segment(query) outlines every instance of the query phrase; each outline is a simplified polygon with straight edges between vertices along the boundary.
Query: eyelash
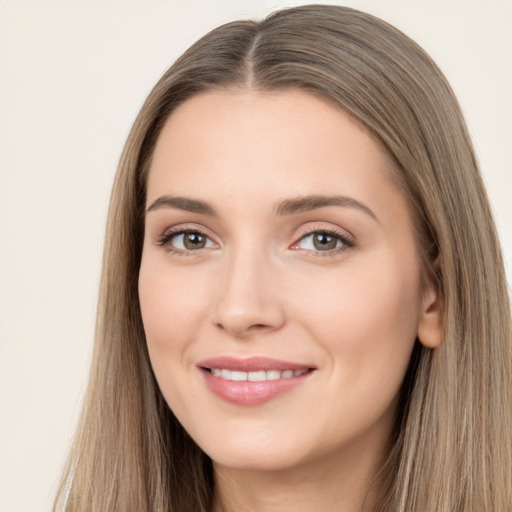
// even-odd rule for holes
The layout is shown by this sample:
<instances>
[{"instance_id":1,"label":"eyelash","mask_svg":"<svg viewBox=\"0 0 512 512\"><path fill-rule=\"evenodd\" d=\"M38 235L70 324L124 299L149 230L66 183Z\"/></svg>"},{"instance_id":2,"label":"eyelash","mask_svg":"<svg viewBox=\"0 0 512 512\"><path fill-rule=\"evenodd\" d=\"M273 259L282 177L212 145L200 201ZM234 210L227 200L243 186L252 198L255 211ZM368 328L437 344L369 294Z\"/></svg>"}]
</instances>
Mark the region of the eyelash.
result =
<instances>
[{"instance_id":1,"label":"eyelash","mask_svg":"<svg viewBox=\"0 0 512 512\"><path fill-rule=\"evenodd\" d=\"M196 234L204 237L208 239L212 239L210 237L200 230L193 228L181 228L165 232L157 241L156 245L164 247L170 253L175 254L181 256L193 256L202 251L201 249L189 250L180 249L173 247L170 243L173 238L180 235L187 234Z\"/></svg>"},{"instance_id":2,"label":"eyelash","mask_svg":"<svg viewBox=\"0 0 512 512\"><path fill-rule=\"evenodd\" d=\"M333 256L350 249L355 246L355 242L347 236L332 228L322 228L318 227L310 230L305 230L301 235L296 242L293 243L292 247L296 245L301 241L310 236L320 234L334 237L342 243L342 247L337 248L324 251L319 251L307 250L319 257L326 257ZM182 256L194 256L201 252L205 249L188 250L180 249L173 247L170 243L174 237L185 234L197 234L211 240L210 237L200 230L193 228L180 228L178 229L165 232L156 242L156 245L164 247L170 253ZM300 250L298 247L292 250Z\"/></svg>"},{"instance_id":3,"label":"eyelash","mask_svg":"<svg viewBox=\"0 0 512 512\"><path fill-rule=\"evenodd\" d=\"M324 235L331 236L342 243L341 247L323 251L317 250L318 251L310 250L307 251L313 253L317 257L330 257L335 256L352 248L355 247L355 243L353 239L335 229L331 228L316 227L312 229L306 229L292 247L296 245L301 241L312 235ZM300 250L300 248L296 248L295 250Z\"/></svg>"}]
</instances>

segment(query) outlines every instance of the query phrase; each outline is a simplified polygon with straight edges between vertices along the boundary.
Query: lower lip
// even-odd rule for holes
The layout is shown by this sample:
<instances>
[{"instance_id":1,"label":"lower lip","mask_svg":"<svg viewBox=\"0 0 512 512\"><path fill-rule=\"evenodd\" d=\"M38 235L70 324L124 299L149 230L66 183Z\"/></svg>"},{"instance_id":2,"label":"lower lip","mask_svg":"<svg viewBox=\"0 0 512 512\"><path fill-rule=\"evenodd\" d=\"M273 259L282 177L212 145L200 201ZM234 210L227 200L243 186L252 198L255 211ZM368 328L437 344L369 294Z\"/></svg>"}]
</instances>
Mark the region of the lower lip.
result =
<instances>
[{"instance_id":1,"label":"lower lip","mask_svg":"<svg viewBox=\"0 0 512 512\"><path fill-rule=\"evenodd\" d=\"M311 375L311 371L297 377L276 379L277 380L255 381L237 381L227 380L220 377L214 376L207 370L201 369L205 379L206 384L210 391L223 400L229 403L245 406L256 406L267 402L285 393L294 389L301 384Z\"/></svg>"}]
</instances>

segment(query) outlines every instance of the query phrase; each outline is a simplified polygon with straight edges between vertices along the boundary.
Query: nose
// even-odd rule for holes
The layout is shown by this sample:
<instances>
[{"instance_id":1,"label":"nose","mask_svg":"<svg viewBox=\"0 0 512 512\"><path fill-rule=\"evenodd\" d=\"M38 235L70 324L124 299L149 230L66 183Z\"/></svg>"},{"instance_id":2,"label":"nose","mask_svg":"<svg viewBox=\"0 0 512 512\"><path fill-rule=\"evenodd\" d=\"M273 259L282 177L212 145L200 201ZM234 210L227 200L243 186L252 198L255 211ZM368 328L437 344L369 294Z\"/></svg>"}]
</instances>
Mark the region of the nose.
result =
<instances>
[{"instance_id":1,"label":"nose","mask_svg":"<svg viewBox=\"0 0 512 512\"><path fill-rule=\"evenodd\" d=\"M232 255L220 277L222 282L219 287L217 299L214 306L213 321L217 328L225 331L235 338L246 338L256 334L268 333L279 329L285 324L285 316L282 303L279 297L280 291L275 280L271 262L256 251L244 250Z\"/></svg>"}]
</instances>

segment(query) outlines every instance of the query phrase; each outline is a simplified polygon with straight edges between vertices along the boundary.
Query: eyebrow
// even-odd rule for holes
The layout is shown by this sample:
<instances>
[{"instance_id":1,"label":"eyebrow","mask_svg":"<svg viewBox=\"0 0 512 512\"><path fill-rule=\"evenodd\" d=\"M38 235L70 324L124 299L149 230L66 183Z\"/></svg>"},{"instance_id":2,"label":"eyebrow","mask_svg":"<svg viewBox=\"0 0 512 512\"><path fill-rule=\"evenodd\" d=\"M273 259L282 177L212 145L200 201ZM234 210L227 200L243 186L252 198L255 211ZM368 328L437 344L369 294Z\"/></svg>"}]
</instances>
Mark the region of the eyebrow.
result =
<instances>
[{"instance_id":1,"label":"eyebrow","mask_svg":"<svg viewBox=\"0 0 512 512\"><path fill-rule=\"evenodd\" d=\"M307 196L284 200L275 206L275 214L283 216L317 209L330 206L355 208L363 212L371 217L380 224L379 219L371 209L362 203L352 198L346 196L332 195L325 196L320 195Z\"/></svg>"},{"instance_id":2,"label":"eyebrow","mask_svg":"<svg viewBox=\"0 0 512 512\"><path fill-rule=\"evenodd\" d=\"M380 223L379 219L371 209L362 203L352 198L346 196L332 195L327 196L321 195L310 195L301 197L288 199L281 201L275 205L274 210L275 215L280 216L285 216L331 206L342 207L348 207L357 209L368 215L376 221ZM209 216L217 216L217 212L214 207L205 201L184 197L164 195L158 198L147 208L146 212L152 211L162 208L169 208L191 212Z\"/></svg>"},{"instance_id":3,"label":"eyebrow","mask_svg":"<svg viewBox=\"0 0 512 512\"><path fill-rule=\"evenodd\" d=\"M217 214L215 209L211 205L204 201L183 197L175 197L165 195L167 196L162 196L157 199L147 208L146 213L162 208L168 208L181 210L205 215L212 216L216 216Z\"/></svg>"}]
</instances>

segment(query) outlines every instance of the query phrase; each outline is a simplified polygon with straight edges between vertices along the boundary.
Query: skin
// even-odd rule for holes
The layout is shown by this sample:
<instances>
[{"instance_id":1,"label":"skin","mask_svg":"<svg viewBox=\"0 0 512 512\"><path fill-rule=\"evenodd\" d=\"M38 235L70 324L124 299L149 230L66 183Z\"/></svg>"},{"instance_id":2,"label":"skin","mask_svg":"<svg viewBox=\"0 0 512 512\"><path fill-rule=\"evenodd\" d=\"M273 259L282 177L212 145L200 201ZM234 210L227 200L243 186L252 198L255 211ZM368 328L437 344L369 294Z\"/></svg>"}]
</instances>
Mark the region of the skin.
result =
<instances>
[{"instance_id":1,"label":"skin","mask_svg":"<svg viewBox=\"0 0 512 512\"><path fill-rule=\"evenodd\" d=\"M432 284L424 283L407 203L391 178L391 161L379 143L341 110L308 93L297 91L266 93L239 90L200 93L182 104L167 121L156 145L147 185L147 208L163 196L184 197L207 202L217 213L193 212L157 203L146 213L146 228L139 282L140 302L151 362L163 396L188 433L214 461L218 509L245 511L365 511L374 503L379 481L366 494L386 455L399 391L416 337L431 348L441 343L439 300ZM296 388L257 406L242 406L224 401L207 388L197 362L220 355L264 356L308 365L316 369ZM347 197L367 208L333 205L276 215L275 205L287 199L335 195ZM183 235L164 236L171 230L194 229L204 233L204 248L185 250ZM312 233L335 232L330 249L314 245Z\"/></svg>"}]
</instances>

